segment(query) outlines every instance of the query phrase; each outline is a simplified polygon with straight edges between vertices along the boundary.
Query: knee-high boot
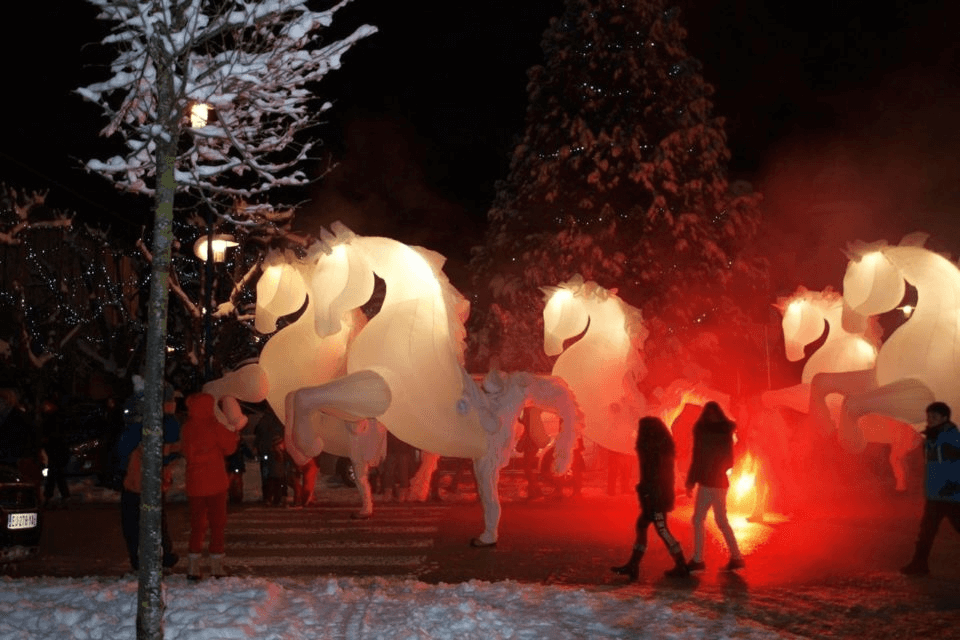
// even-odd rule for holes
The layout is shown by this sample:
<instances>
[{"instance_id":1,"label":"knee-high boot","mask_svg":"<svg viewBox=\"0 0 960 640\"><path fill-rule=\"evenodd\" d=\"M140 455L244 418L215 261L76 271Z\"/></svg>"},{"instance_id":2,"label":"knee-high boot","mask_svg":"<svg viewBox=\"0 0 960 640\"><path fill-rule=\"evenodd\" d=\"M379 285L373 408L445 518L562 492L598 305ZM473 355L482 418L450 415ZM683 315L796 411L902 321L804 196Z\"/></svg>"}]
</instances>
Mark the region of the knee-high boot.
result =
<instances>
[{"instance_id":1,"label":"knee-high boot","mask_svg":"<svg viewBox=\"0 0 960 640\"><path fill-rule=\"evenodd\" d=\"M611 567L611 571L619 575L627 575L631 581L635 581L639 575L639 566L646 548L644 545L634 545L630 558L625 565Z\"/></svg>"},{"instance_id":2,"label":"knee-high boot","mask_svg":"<svg viewBox=\"0 0 960 640\"><path fill-rule=\"evenodd\" d=\"M667 577L688 577L690 573L682 551L676 551L678 552L671 554L675 562L675 567L664 572Z\"/></svg>"}]
</instances>

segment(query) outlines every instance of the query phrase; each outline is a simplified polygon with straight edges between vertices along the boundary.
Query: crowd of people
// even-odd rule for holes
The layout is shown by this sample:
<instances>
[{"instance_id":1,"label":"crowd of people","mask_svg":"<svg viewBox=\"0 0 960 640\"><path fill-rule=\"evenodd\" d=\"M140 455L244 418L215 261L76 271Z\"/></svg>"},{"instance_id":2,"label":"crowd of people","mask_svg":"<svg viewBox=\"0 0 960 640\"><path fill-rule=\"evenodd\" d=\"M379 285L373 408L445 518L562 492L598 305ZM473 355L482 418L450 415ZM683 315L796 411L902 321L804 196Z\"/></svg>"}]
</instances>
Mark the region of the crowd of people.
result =
<instances>
[{"instance_id":1,"label":"crowd of people","mask_svg":"<svg viewBox=\"0 0 960 640\"><path fill-rule=\"evenodd\" d=\"M225 534L228 506L244 500L243 480L247 462L257 460L261 476L263 504L301 508L314 504L319 460L311 459L299 466L285 450L284 425L268 406L253 430L253 450L239 434L248 420L235 402L215 408L213 396L195 392L178 404L174 388L167 383L163 396L163 495L171 486L173 463L183 457L186 471L185 489L191 518L187 577L193 581L202 577L201 560L205 549L210 560L209 573L214 576L224 575ZM693 424L689 443L657 417L647 416L639 420L636 444L639 482L636 486L640 512L635 524L635 540L628 560L611 571L635 581L647 546L647 534L651 524L675 561L666 574L674 578L704 570L705 520L711 511L729 554L725 569L733 572L747 566L727 516L728 479L735 462L736 425L716 402L707 402ZM53 506L57 492L61 504L71 496L65 476L69 454L55 401L42 402L35 422L13 389L3 387L0 393L0 463L12 466L39 488L38 500L47 507ZM946 518L960 533L960 433L951 419L951 407L936 401L927 408L927 428L923 433L925 503L913 557L901 571L909 576L929 573L928 558L941 522ZM122 425L113 451L120 477L120 521L131 567L137 571L141 500L143 381L121 407ZM571 471L563 477L552 476L552 451L537 428L535 410L526 409L522 414L516 450L530 500L580 493L585 467L583 438L578 439ZM382 501L406 501L417 463L418 450L387 432L386 457L371 473L371 485ZM683 487L692 501L693 548L688 558L669 529L667 516L674 509L678 460L689 462ZM615 496L626 492L634 467L624 454L604 450L602 458L607 470L607 494ZM162 566L169 569L179 563L164 518L162 522ZM469 461L458 461L446 490L455 492L469 468ZM431 481L431 498L440 499L440 470ZM689 456L680 454L678 441L690 446Z\"/></svg>"}]
</instances>

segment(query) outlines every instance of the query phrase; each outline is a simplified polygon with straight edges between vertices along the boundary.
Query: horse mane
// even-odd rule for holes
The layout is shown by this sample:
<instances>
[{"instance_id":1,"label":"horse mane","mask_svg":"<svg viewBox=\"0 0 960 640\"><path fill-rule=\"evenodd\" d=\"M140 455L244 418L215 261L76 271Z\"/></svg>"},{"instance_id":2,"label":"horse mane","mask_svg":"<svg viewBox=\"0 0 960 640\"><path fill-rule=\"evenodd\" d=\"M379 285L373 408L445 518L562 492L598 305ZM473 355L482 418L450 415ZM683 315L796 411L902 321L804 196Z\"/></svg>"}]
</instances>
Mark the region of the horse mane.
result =
<instances>
[{"instance_id":1,"label":"horse mane","mask_svg":"<svg viewBox=\"0 0 960 640\"><path fill-rule=\"evenodd\" d=\"M422 256L431 267L441 289L441 294L446 310L449 334L453 338L460 364L465 366L466 338L467 334L465 324L470 314L470 303L451 283L442 269L446 259L442 254L420 246L410 246L410 248Z\"/></svg>"},{"instance_id":2,"label":"horse mane","mask_svg":"<svg viewBox=\"0 0 960 640\"><path fill-rule=\"evenodd\" d=\"M800 300L805 300L817 304L823 304L828 306L838 302L842 302L842 294L828 285L821 291L816 291L810 290L800 284L793 293L788 296L779 297L773 306L783 315L791 303Z\"/></svg>"}]
</instances>

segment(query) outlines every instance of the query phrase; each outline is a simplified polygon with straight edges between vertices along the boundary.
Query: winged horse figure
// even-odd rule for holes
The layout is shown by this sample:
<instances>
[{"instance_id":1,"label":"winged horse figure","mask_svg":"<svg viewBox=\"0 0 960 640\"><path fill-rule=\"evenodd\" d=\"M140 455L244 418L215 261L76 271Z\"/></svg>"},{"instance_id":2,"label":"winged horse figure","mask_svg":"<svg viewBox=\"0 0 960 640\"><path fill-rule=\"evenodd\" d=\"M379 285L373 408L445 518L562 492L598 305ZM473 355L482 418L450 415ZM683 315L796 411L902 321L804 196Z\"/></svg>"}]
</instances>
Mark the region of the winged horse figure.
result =
<instances>
[{"instance_id":1,"label":"winged horse figure","mask_svg":"<svg viewBox=\"0 0 960 640\"><path fill-rule=\"evenodd\" d=\"M555 287L543 287L546 303L543 313L544 325L544 350L548 356L558 356L551 374L564 379L573 391L584 413L584 436L608 449L628 454L634 454L638 421L646 409L646 401L636 385L647 373L641 357L642 346L648 335L642 321L641 312L618 297L615 290L608 290L591 281L586 283L579 274ZM581 334L582 338L564 350L564 341Z\"/></svg>"},{"instance_id":2,"label":"winged horse figure","mask_svg":"<svg viewBox=\"0 0 960 640\"><path fill-rule=\"evenodd\" d=\"M957 342L960 326L960 269L947 258L923 247L928 235L919 233L906 236L899 245L892 246L882 241L874 243L853 242L848 248L849 261L843 284L844 311L843 322L848 327L862 327L867 318L895 309L902 303L907 282L917 289L917 304L909 318L880 347L874 368L843 373L817 373L811 380L810 413L822 422L831 420L826 398L833 392L844 396L839 417L840 439L856 447L866 439L857 423L863 415L875 414L913 425L918 431L925 423L925 407L936 399L960 407L960 346Z\"/></svg>"},{"instance_id":3,"label":"winged horse figure","mask_svg":"<svg viewBox=\"0 0 960 640\"><path fill-rule=\"evenodd\" d=\"M783 315L782 324L787 358L791 361L803 360L805 347L822 336L824 329L828 332L823 344L808 358L801 375L801 384L783 389L765 392L762 396L763 406L767 409L789 408L800 413L806 413L810 410L812 381L816 375L823 373L831 374L872 371L875 367L880 343L881 328L874 318L865 318L858 322L855 331L849 331L843 327L844 297L829 287L820 292L808 290L801 286L789 297L780 299L776 305ZM906 490L905 456L919 443L915 430L908 424L885 415L866 414L857 418L856 431L851 431L840 442L851 451L859 451L869 442L891 445L889 461L894 474L897 490ZM830 417L829 421L819 420L821 426L832 430L839 421L844 396L830 393L825 399L826 409ZM818 416L824 416L822 407Z\"/></svg>"},{"instance_id":4,"label":"winged horse figure","mask_svg":"<svg viewBox=\"0 0 960 640\"><path fill-rule=\"evenodd\" d=\"M315 334L321 340L353 330L345 324L352 313L372 297L376 275L384 281L386 292L380 309L347 345L344 373L315 384L306 379L292 383L295 388L284 396L283 409L289 450L294 459L307 459L327 445L335 419L353 422L375 418L400 439L420 449L444 456L472 458L484 513L484 532L472 542L476 546L488 546L497 542L500 511L497 483L519 434L514 427L524 406L539 406L561 417L561 431L557 440L556 473L564 473L570 464L577 431L582 428L582 414L570 389L561 379L551 376L490 371L479 386L463 368L465 321L470 307L441 271L444 259L440 254L386 238L358 236L338 222L324 232L312 257L309 295Z\"/></svg>"}]
</instances>

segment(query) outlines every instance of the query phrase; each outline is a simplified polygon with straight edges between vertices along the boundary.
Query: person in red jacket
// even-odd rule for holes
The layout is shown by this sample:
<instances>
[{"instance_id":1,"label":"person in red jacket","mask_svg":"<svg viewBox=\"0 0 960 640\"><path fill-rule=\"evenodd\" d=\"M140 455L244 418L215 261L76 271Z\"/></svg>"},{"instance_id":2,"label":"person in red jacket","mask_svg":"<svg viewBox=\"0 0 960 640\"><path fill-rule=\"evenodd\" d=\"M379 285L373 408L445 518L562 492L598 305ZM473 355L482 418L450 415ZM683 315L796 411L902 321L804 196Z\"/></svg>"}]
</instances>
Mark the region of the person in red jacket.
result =
<instances>
[{"instance_id":1,"label":"person in red jacket","mask_svg":"<svg viewBox=\"0 0 960 640\"><path fill-rule=\"evenodd\" d=\"M224 575L225 534L229 480L223 459L236 450L239 439L237 431L232 430L218 420L214 412L214 397L205 393L195 393L186 399L188 416L182 429L181 440L181 451L186 461L186 491L189 506L191 530L189 548L187 580L200 580L200 560L208 527L210 532L209 551L211 563L211 574L216 577Z\"/></svg>"}]
</instances>

